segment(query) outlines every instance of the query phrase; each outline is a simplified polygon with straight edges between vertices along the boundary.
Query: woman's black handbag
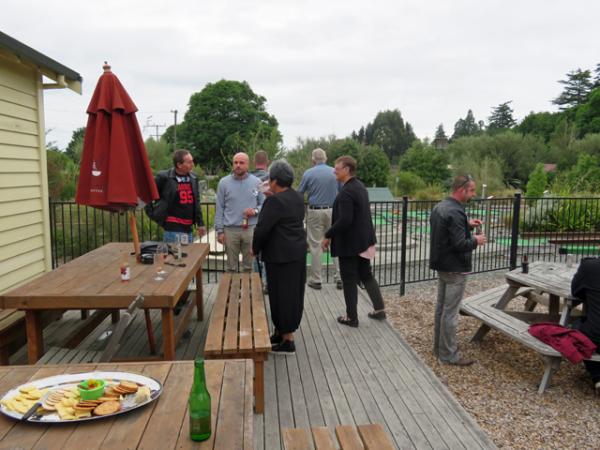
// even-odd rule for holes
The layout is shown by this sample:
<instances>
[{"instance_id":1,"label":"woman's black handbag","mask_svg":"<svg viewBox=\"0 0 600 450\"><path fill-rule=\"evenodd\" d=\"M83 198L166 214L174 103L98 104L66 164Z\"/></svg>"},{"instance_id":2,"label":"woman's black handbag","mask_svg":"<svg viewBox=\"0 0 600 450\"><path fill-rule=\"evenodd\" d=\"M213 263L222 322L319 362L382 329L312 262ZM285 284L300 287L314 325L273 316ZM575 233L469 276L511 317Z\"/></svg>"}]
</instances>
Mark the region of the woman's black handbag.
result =
<instances>
[{"instance_id":1,"label":"woman's black handbag","mask_svg":"<svg viewBox=\"0 0 600 450\"><path fill-rule=\"evenodd\" d=\"M154 258L158 245L161 244L167 245L168 249L168 253L171 255L175 255L173 250L170 245L164 242L160 241L145 241L140 244L140 260L142 264L153 264Z\"/></svg>"}]
</instances>

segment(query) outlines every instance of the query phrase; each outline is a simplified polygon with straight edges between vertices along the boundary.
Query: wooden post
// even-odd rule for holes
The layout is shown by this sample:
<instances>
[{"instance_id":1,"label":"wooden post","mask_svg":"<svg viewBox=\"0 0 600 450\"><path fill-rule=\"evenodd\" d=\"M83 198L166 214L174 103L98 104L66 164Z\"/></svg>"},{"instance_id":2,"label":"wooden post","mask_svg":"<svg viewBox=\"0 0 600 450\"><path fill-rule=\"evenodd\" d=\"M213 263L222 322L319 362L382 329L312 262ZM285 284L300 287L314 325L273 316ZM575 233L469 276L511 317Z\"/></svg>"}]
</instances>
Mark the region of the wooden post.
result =
<instances>
[{"instance_id":1,"label":"wooden post","mask_svg":"<svg viewBox=\"0 0 600 450\"><path fill-rule=\"evenodd\" d=\"M134 246L134 251L136 258L136 262L140 262L141 257L139 237L138 235L135 214L132 210L128 211L129 219L129 223Z\"/></svg>"}]
</instances>

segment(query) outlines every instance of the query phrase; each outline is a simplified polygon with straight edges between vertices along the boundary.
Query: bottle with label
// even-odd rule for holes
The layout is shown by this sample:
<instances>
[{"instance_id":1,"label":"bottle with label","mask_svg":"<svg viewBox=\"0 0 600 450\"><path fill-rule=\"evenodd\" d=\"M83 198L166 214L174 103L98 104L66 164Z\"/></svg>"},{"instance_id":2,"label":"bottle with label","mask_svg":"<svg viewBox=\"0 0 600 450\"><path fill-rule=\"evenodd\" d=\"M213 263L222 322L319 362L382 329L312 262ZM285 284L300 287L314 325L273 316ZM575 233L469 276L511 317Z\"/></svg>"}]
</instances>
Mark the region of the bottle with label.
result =
<instances>
[{"instance_id":1,"label":"bottle with label","mask_svg":"<svg viewBox=\"0 0 600 450\"><path fill-rule=\"evenodd\" d=\"M203 441L209 438L211 434L211 398L206 386L206 380L204 366L204 361L201 357L195 360L194 381L190 393L188 402L189 406L190 434L191 439L195 441Z\"/></svg>"},{"instance_id":2,"label":"bottle with label","mask_svg":"<svg viewBox=\"0 0 600 450\"><path fill-rule=\"evenodd\" d=\"M176 259L181 261L182 257L181 238L182 235L177 234L176 251Z\"/></svg>"},{"instance_id":3,"label":"bottle with label","mask_svg":"<svg viewBox=\"0 0 600 450\"><path fill-rule=\"evenodd\" d=\"M527 274L529 271L529 263L527 255L523 255L522 260L522 273L523 273Z\"/></svg>"},{"instance_id":4,"label":"bottle with label","mask_svg":"<svg viewBox=\"0 0 600 450\"><path fill-rule=\"evenodd\" d=\"M130 281L131 276L129 264L127 260L123 260L120 267L120 277L122 282L126 282Z\"/></svg>"},{"instance_id":5,"label":"bottle with label","mask_svg":"<svg viewBox=\"0 0 600 450\"><path fill-rule=\"evenodd\" d=\"M248 218L246 217L244 217L242 221L242 229L248 229L249 223Z\"/></svg>"}]
</instances>

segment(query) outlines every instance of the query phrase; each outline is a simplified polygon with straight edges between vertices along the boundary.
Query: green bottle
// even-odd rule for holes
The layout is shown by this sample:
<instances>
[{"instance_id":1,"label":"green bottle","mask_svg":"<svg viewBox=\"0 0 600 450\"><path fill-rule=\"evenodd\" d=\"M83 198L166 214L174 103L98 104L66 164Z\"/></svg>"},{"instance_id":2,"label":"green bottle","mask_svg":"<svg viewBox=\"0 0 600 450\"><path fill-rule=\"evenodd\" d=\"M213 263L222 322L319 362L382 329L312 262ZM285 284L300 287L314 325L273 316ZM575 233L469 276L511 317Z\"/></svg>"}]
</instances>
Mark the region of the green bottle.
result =
<instances>
[{"instance_id":1,"label":"green bottle","mask_svg":"<svg viewBox=\"0 0 600 450\"><path fill-rule=\"evenodd\" d=\"M194 381L190 393L188 402L189 406L190 432L191 439L195 441L203 441L209 438L211 434L211 398L206 386L206 380L204 366L204 361L201 357L195 360L195 366Z\"/></svg>"}]
</instances>

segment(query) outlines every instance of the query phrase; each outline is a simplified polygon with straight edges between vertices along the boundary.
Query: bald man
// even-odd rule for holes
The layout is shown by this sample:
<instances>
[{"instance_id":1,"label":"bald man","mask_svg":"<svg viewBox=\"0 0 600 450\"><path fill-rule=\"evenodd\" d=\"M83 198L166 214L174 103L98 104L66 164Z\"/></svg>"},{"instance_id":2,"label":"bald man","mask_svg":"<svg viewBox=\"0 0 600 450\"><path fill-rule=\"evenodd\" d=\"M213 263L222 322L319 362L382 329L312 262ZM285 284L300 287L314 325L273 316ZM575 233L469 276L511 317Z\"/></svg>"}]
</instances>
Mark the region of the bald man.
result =
<instances>
[{"instance_id":1,"label":"bald man","mask_svg":"<svg viewBox=\"0 0 600 450\"><path fill-rule=\"evenodd\" d=\"M234 155L232 173L219 181L217 191L215 221L215 227L218 242L224 245L227 258L227 271L232 272L238 272L239 255L242 254L242 264L240 268L242 272L252 272L252 256L251 251L254 228L256 224L258 215L264 201L264 196L259 187L261 180L248 172L249 168L249 158L247 154L241 152Z\"/></svg>"}]
</instances>

